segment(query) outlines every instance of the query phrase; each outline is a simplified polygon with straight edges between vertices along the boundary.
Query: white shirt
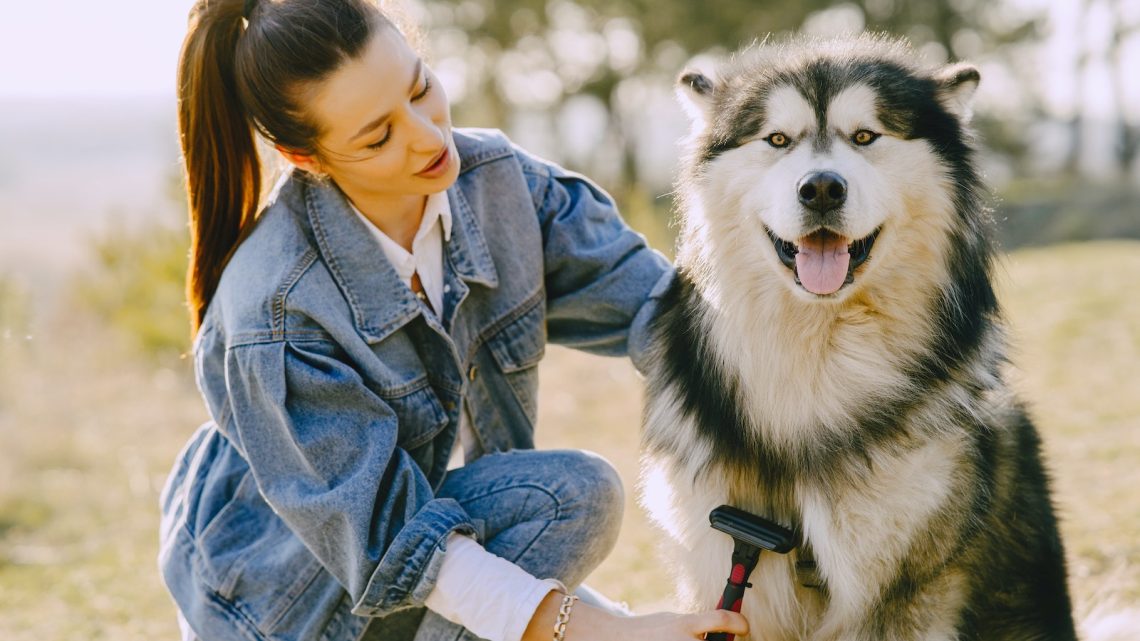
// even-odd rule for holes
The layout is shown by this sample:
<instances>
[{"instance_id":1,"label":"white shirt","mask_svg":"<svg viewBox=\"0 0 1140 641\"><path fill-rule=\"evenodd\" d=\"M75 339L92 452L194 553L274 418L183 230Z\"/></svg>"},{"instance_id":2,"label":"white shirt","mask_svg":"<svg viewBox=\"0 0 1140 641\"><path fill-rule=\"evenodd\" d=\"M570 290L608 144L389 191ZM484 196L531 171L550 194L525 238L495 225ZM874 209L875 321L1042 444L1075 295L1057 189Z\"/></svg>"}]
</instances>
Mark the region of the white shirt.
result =
<instances>
[{"instance_id":1,"label":"white shirt","mask_svg":"<svg viewBox=\"0 0 1140 641\"><path fill-rule=\"evenodd\" d=\"M379 229L350 202L352 209L365 224L379 244L401 280L410 288L413 274L418 273L421 285L434 313L438 316L442 312L443 296L447 291L444 281L443 266L443 241L450 241L452 222L452 214L446 191L428 195L420 225L414 237L410 253ZM470 424L465 402L460 415L459 438L456 439L448 465L448 469L453 469L478 456L478 443Z\"/></svg>"},{"instance_id":2,"label":"white shirt","mask_svg":"<svg viewBox=\"0 0 1140 641\"><path fill-rule=\"evenodd\" d=\"M353 204L352 209L367 226L380 245L401 280L410 287L413 274L418 273L421 283L433 310L438 314L442 311L443 289L443 241L450 241L452 222L452 214L446 192L439 192L428 196L420 225L414 237L410 253L374 225Z\"/></svg>"},{"instance_id":3,"label":"white shirt","mask_svg":"<svg viewBox=\"0 0 1140 641\"><path fill-rule=\"evenodd\" d=\"M556 579L539 580L518 566L488 551L472 538L452 532L446 540L446 549L435 586L425 601L426 606L450 621L462 625L480 637L492 641L519 641L540 603L552 589L568 590ZM352 204L352 209L374 236L402 281L410 288L413 274L418 273L426 297L437 314L442 311L444 289L443 276L443 242L451 240L452 214L445 191L428 196L421 222L413 241L410 253L380 230ZM460 428L448 466L452 469L477 456L477 444L465 402L460 415Z\"/></svg>"}]
</instances>

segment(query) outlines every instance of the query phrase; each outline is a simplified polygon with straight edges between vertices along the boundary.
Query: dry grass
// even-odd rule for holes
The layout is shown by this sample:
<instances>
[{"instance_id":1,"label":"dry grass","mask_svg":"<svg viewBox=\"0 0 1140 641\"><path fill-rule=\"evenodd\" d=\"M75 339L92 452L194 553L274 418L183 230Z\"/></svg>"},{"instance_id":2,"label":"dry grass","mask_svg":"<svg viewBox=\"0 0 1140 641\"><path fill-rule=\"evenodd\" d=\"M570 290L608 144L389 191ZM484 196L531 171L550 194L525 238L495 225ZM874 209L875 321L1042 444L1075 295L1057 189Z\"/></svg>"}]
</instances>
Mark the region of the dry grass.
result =
<instances>
[{"instance_id":1,"label":"dry grass","mask_svg":"<svg viewBox=\"0 0 1140 641\"><path fill-rule=\"evenodd\" d=\"M1135 294L1135 280L1140 274L1140 242L1100 242L1017 252L1009 256L1002 297L1012 326L1013 360L1017 368L1011 377L1022 398L1028 401L1044 438L1047 456L1054 474L1054 487L1070 562L1071 582L1079 609L1085 611L1109 598L1140 606L1140 386L1140 299Z\"/></svg>"},{"instance_id":2,"label":"dry grass","mask_svg":"<svg viewBox=\"0 0 1140 641\"><path fill-rule=\"evenodd\" d=\"M0 637L9 641L69 639L176 639L171 603L157 574L157 495L174 454L202 416L201 402L184 372L148 367L122 358L132 351L98 328L71 319L27 340L0 344L0 624Z\"/></svg>"},{"instance_id":3,"label":"dry grass","mask_svg":"<svg viewBox=\"0 0 1140 641\"><path fill-rule=\"evenodd\" d=\"M132 641L177 638L172 606L156 573L157 495L170 462L204 414L185 361L161 366L143 363L103 329L70 317L53 323L32 340L0 334L0 638L9 641L69 639ZM1014 327L1016 385L1033 409L1046 441L1071 562L1073 588L1082 609L1106 600L1140 603L1140 421L1140 305L1131 282L1140 274L1140 243L1098 243L1015 253L1008 261L1003 298ZM609 457L628 483L626 521L617 549L589 580L592 585L642 611L669 605L670 583L653 558L653 534L634 501L641 385L627 360L592 357L552 347L541 371L539 447L583 447Z\"/></svg>"}]
</instances>

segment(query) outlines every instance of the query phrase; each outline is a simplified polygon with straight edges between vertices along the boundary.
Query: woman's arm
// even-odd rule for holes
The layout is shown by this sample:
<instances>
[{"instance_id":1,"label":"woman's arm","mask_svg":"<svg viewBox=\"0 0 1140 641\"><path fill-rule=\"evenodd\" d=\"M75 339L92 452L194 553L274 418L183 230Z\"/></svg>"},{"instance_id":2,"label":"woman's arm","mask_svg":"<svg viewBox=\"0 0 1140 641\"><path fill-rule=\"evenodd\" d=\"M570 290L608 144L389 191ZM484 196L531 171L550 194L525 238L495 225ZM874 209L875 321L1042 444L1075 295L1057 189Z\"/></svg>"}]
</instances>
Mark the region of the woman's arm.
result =
<instances>
[{"instance_id":1,"label":"woman's arm","mask_svg":"<svg viewBox=\"0 0 1140 641\"><path fill-rule=\"evenodd\" d=\"M632 639L660 641L690 641L703 638L708 632L727 632L740 636L747 635L749 627L746 620L741 614L727 610L714 610L688 614L660 613L629 617L617 616L579 601L572 606L565 630L564 641L628 641ZM540 604L520 641L551 641L554 637L554 624L557 619L565 594L558 591L551 591Z\"/></svg>"},{"instance_id":2,"label":"woman's arm","mask_svg":"<svg viewBox=\"0 0 1140 641\"><path fill-rule=\"evenodd\" d=\"M397 446L397 418L391 407L368 387L334 342L322 340L294 342L281 340L230 347L225 353L225 379L233 416L222 428L247 460L264 499L351 595L355 615L381 616L410 605L422 605L434 585L442 555L438 549L452 531L475 535L473 522L455 499L437 499L422 471L406 451Z\"/></svg>"},{"instance_id":3,"label":"woman's arm","mask_svg":"<svg viewBox=\"0 0 1140 641\"><path fill-rule=\"evenodd\" d=\"M654 303L665 291L674 270L665 256L647 246L644 236L630 228L620 216L611 197L586 177L529 155L515 148L530 186L543 235L548 335L551 341L603 355L629 355L640 370L647 341L647 328L653 317Z\"/></svg>"},{"instance_id":4,"label":"woman's arm","mask_svg":"<svg viewBox=\"0 0 1140 641\"><path fill-rule=\"evenodd\" d=\"M447 548L435 587L424 602L428 607L448 620L462 625L482 639L493 641L518 641L539 605L552 590L559 589L565 591L565 586L555 579L538 579L517 565L486 550L477 542L465 536L453 533L448 537Z\"/></svg>"}]
</instances>

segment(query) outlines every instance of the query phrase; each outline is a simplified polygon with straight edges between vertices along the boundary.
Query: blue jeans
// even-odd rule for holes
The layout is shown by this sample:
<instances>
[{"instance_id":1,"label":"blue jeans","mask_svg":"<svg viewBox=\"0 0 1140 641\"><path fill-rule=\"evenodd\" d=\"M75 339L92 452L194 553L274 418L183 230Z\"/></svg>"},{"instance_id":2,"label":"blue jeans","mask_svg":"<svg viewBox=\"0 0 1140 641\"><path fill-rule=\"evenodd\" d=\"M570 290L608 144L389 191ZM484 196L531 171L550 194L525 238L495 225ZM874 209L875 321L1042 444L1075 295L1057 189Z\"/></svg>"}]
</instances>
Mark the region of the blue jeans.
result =
<instances>
[{"instance_id":1,"label":"blue jeans","mask_svg":"<svg viewBox=\"0 0 1140 641\"><path fill-rule=\"evenodd\" d=\"M453 497L482 528L485 549L515 563L538 578L558 578L586 602L619 614L630 614L623 606L614 603L581 582L612 551L620 526L624 504L624 493L620 478L608 461L593 453L576 450L513 450L488 454L460 468L450 470L436 496ZM362 638L367 641L475 641L478 636L422 607L373 621Z\"/></svg>"}]
</instances>

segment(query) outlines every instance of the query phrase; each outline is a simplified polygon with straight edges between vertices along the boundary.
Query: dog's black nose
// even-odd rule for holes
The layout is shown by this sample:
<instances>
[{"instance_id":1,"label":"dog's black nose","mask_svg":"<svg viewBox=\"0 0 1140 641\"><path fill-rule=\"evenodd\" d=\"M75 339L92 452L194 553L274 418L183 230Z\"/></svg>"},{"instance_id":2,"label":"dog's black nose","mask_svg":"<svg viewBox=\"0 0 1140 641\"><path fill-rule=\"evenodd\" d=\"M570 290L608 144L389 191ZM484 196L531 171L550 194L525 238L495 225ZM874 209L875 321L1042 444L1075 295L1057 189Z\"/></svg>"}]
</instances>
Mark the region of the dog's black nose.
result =
<instances>
[{"instance_id":1,"label":"dog's black nose","mask_svg":"<svg viewBox=\"0 0 1140 641\"><path fill-rule=\"evenodd\" d=\"M797 187L800 202L807 208L819 213L824 213L842 206L845 201L847 193L847 186L845 180L835 172L824 171L807 174L799 183Z\"/></svg>"}]
</instances>

